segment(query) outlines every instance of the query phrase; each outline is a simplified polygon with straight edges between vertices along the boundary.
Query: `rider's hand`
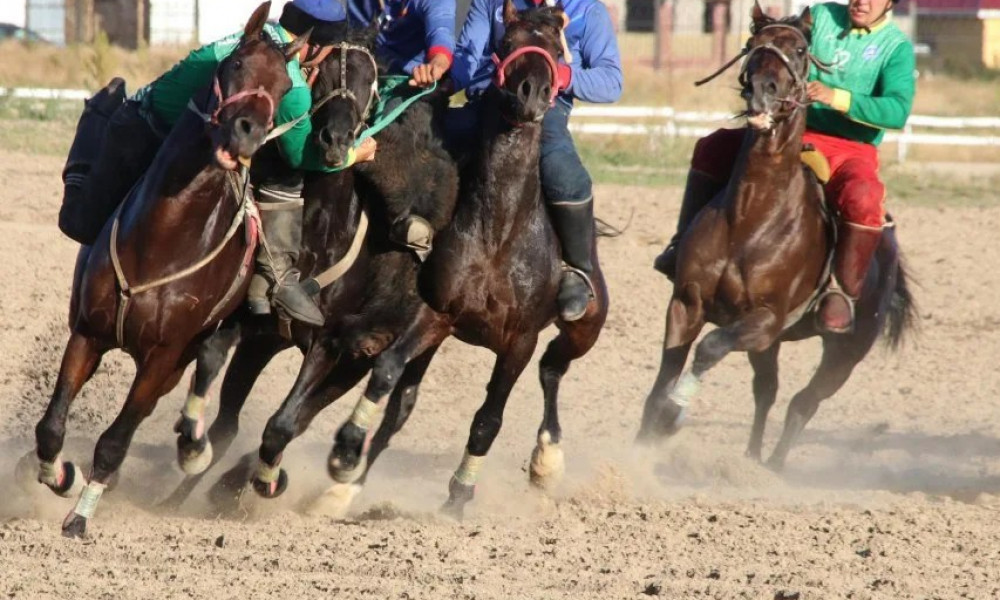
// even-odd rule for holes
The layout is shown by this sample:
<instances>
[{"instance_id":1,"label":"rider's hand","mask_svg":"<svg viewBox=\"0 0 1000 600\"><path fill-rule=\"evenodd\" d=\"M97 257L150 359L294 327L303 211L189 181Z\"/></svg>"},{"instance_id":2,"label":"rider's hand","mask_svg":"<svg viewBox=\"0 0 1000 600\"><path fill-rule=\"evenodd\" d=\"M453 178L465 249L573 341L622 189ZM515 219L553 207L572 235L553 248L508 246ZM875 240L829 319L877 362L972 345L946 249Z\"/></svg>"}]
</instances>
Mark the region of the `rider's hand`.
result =
<instances>
[{"instance_id":1,"label":"rider's hand","mask_svg":"<svg viewBox=\"0 0 1000 600\"><path fill-rule=\"evenodd\" d=\"M369 137L364 139L356 150L356 158L355 163L374 161L377 148L377 144L374 138Z\"/></svg>"},{"instance_id":2,"label":"rider's hand","mask_svg":"<svg viewBox=\"0 0 1000 600\"><path fill-rule=\"evenodd\" d=\"M834 91L833 89L818 81L812 81L807 84L807 96L810 101L819 102L828 106L833 104L834 98Z\"/></svg>"},{"instance_id":3,"label":"rider's hand","mask_svg":"<svg viewBox=\"0 0 1000 600\"><path fill-rule=\"evenodd\" d=\"M409 81L409 86L427 88L439 80L451 66L451 61L445 54L436 54L428 63L419 65L415 67Z\"/></svg>"}]
</instances>

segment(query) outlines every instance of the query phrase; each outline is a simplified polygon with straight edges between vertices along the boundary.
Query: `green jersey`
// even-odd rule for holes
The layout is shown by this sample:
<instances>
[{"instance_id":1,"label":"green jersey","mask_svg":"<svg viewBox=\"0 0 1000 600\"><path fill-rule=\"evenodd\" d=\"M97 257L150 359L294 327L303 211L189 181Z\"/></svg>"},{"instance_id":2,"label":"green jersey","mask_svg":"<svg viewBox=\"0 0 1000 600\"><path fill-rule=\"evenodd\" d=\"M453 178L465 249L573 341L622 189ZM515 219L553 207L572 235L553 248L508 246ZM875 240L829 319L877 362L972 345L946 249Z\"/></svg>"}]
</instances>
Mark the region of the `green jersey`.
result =
<instances>
[{"instance_id":1,"label":"green jersey","mask_svg":"<svg viewBox=\"0 0 1000 600\"><path fill-rule=\"evenodd\" d=\"M143 108L153 114L159 122L171 128L185 111L190 99L197 91L210 84L219 64L236 49L243 35L239 32L192 51L182 60L156 80L140 90L133 96L133 100L142 102ZM326 168L318 150L310 140L311 132L310 118L304 118L276 140L282 155L291 167L319 171L340 170ZM292 85L275 110L274 121L275 127L290 122L309 111L311 107L311 91L302 73L298 57L287 63L287 69ZM292 37L279 25L268 21L263 29L276 43L283 44L290 42Z\"/></svg>"},{"instance_id":2,"label":"green jersey","mask_svg":"<svg viewBox=\"0 0 1000 600\"><path fill-rule=\"evenodd\" d=\"M810 106L807 115L807 125L809 129L875 145L881 142L885 129L901 129L910 115L915 91L915 54L911 43L903 32L887 17L869 30L852 28L846 5L831 2L811 6L813 22L810 50L819 60L832 65L830 74L820 71L814 66L810 70L810 80L818 80L834 90L834 100L830 106L817 103Z\"/></svg>"}]
</instances>

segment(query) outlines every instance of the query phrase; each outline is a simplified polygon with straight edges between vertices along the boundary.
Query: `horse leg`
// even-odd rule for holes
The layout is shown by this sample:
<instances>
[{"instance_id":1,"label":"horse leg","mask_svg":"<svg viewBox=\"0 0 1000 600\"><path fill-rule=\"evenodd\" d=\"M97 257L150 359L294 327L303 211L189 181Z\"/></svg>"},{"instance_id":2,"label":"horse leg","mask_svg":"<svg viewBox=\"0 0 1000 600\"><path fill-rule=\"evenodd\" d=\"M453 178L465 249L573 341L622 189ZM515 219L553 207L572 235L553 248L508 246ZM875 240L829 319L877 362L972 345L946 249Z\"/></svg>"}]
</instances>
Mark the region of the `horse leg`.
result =
<instances>
[{"instance_id":1,"label":"horse leg","mask_svg":"<svg viewBox=\"0 0 1000 600\"><path fill-rule=\"evenodd\" d=\"M357 481L348 483L336 482L323 493L310 509L311 513L342 519L347 513L353 501L362 490L372 466L382 452L387 448L392 437L402 429L412 412L417 400L419 386L428 367L439 346L433 346L406 365L398 384L390 395L385 415L378 429L372 438L364 470Z\"/></svg>"},{"instance_id":2,"label":"horse leg","mask_svg":"<svg viewBox=\"0 0 1000 600\"><path fill-rule=\"evenodd\" d=\"M465 453L459 467L449 481L449 497L442 510L460 520L464 513L464 507L473 497L478 475L487 454L501 427L504 409L510 393L519 376L530 360L532 354L537 342L537 333L523 332L512 345L498 355L489 384L485 401L474 417Z\"/></svg>"},{"instance_id":3,"label":"horse leg","mask_svg":"<svg viewBox=\"0 0 1000 600\"><path fill-rule=\"evenodd\" d=\"M865 346L862 352L850 342L854 336L834 335L824 337L824 349L820 364L807 386L794 396L788 408L783 433L775 449L767 462L767 467L780 472L784 467L789 451L809 421L817 411L820 402L836 393L845 383L870 346Z\"/></svg>"},{"instance_id":4,"label":"horse leg","mask_svg":"<svg viewBox=\"0 0 1000 600\"><path fill-rule=\"evenodd\" d=\"M294 387L276 413L270 417L263 433L256 470L251 480L252 487L261 496L267 498L277 497L286 489L288 482L287 472L279 467L282 455L290 442L303 433L317 414L356 385L371 368L371 359L354 359L332 355L327 343L313 343L307 353Z\"/></svg>"},{"instance_id":5,"label":"horse leg","mask_svg":"<svg viewBox=\"0 0 1000 600\"><path fill-rule=\"evenodd\" d=\"M88 483L82 492L74 510L66 517L62 527L62 534L67 537L82 537L86 531L87 521L92 518L100 498L113 475L117 472L123 462L137 427L154 409L158 399L174 387L183 375L183 363L180 352L161 352L151 354L149 359L140 365L134 381L122 410L107 430L100 436L95 449L93 465Z\"/></svg>"},{"instance_id":6,"label":"horse leg","mask_svg":"<svg viewBox=\"0 0 1000 600\"><path fill-rule=\"evenodd\" d=\"M781 342L777 342L769 348L761 352L749 352L748 357L754 371L753 388L755 407L754 419L746 456L758 462L761 461L762 442L768 414L775 401L778 389L778 356Z\"/></svg>"},{"instance_id":7,"label":"horse leg","mask_svg":"<svg viewBox=\"0 0 1000 600\"><path fill-rule=\"evenodd\" d=\"M412 359L441 344L450 332L444 322L434 313L428 309L421 312L401 336L379 355L375 362L370 379L350 418L338 429L328 462L329 475L337 482L347 484L356 482L366 470L365 465L372 437L374 424L378 421L390 395L398 385L406 366Z\"/></svg>"},{"instance_id":8,"label":"horse leg","mask_svg":"<svg viewBox=\"0 0 1000 600\"><path fill-rule=\"evenodd\" d=\"M83 386L92 377L105 350L99 347L96 341L74 331L67 343L54 393L45 413L35 428L36 440L36 451L38 463L37 480L60 496L69 497L83 489L84 477L72 463L61 458L66 429L66 421L71 404ZM28 455L21 462L32 461Z\"/></svg>"},{"instance_id":9,"label":"horse leg","mask_svg":"<svg viewBox=\"0 0 1000 600\"><path fill-rule=\"evenodd\" d=\"M221 329L204 341L198 349L195 372L192 376L189 392L179 418L174 427L174 432L178 434L177 441L178 464L187 475L196 475L206 470L213 460L212 444L205 434L205 408L209 400L209 389L223 367L230 349L239 340L239 327Z\"/></svg>"},{"instance_id":10,"label":"horse leg","mask_svg":"<svg viewBox=\"0 0 1000 600\"><path fill-rule=\"evenodd\" d=\"M213 455L207 470L219 463L227 453L239 430L239 415L254 384L263 370L276 354L287 347L287 342L278 336L265 335L242 339L238 344L221 386L219 412L208 431L207 438L214 449ZM167 507L176 508L182 504L201 481L205 473L204 471L198 475L186 477L163 504Z\"/></svg>"},{"instance_id":11,"label":"horse leg","mask_svg":"<svg viewBox=\"0 0 1000 600\"><path fill-rule=\"evenodd\" d=\"M692 344L704 326L704 318L700 302L694 298L686 302L675 294L668 307L664 342L658 374L652 389L646 399L640 428L637 437L637 442L646 443L653 441L664 435L671 435L678 430L691 394L676 388Z\"/></svg>"}]
</instances>

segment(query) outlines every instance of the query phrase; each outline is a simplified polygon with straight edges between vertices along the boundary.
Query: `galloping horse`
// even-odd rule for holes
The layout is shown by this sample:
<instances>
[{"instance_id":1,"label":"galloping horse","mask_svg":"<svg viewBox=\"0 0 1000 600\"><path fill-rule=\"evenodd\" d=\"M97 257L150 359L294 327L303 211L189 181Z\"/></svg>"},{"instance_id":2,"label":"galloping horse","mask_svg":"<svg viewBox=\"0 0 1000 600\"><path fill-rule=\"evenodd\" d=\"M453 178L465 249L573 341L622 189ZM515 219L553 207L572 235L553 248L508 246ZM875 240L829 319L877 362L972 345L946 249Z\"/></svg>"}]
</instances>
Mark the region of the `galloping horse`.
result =
<instances>
[{"instance_id":1,"label":"galloping horse","mask_svg":"<svg viewBox=\"0 0 1000 600\"><path fill-rule=\"evenodd\" d=\"M323 329L293 323L291 341L280 335L274 319L248 316L239 311L200 348L188 398L177 428L178 461L185 473L198 476L224 456L239 430L239 415L255 381L274 356L295 344L307 357L302 370L310 369L320 354L327 358L344 316L352 313L364 298L366 278L373 249L369 240L368 217L354 190L354 169L330 172L306 171L302 195L304 202L302 245L298 266L301 272L321 281L320 306L327 320ZM313 113L311 117L318 145L324 153L324 160L332 165L346 155L373 99L377 70L373 54L376 29L350 29L346 39L334 46L316 68L316 75L312 79ZM203 416L210 387L224 365L228 351L236 343L236 348L221 387L219 413L206 435ZM281 178L290 169L270 144L255 159L251 176ZM199 476L186 479L167 502L177 506L200 480Z\"/></svg>"},{"instance_id":2,"label":"galloping horse","mask_svg":"<svg viewBox=\"0 0 1000 600\"><path fill-rule=\"evenodd\" d=\"M400 388L409 392L414 372L421 373L441 343L452 334L467 343L486 347L498 354L485 401L474 418L464 458L450 482L447 510L460 517L467 502L473 498L478 472L501 426L503 410L514 384L532 356L540 331L555 320L561 332L548 347L540 363L545 409L530 467L532 481L545 485L562 471L561 431L557 414L557 388L571 361L585 354L595 344L606 317L608 296L592 241L593 281L597 297L580 320L568 323L559 321L556 298L560 276L559 247L542 199L539 175L539 148L542 118L557 93L555 62L559 56L563 14L561 8L545 7L519 12L506 0L503 17L506 28L496 82L484 100L484 126L477 154L464 175L453 221L437 236L435 247L420 272L420 297L425 301L400 336L376 359L370 380L349 421L338 430L328 465L332 477L353 496L377 448L382 448L410 412L416 395L397 393ZM279 447L269 445L265 432L261 468L273 468ZM394 421L384 420L374 440L371 429L387 402Z\"/></svg>"},{"instance_id":3,"label":"galloping horse","mask_svg":"<svg viewBox=\"0 0 1000 600\"><path fill-rule=\"evenodd\" d=\"M96 369L104 352L120 347L132 357L138 370L123 408L96 445L92 471L75 508L62 524L64 536L82 537L104 489L123 462L137 426L152 412L158 399L174 387L204 339L243 301L256 228L247 217L253 212L243 183L226 167L247 161L265 141L273 122L274 109L291 85L285 65L307 42L307 35L282 49L262 34L270 3L262 4L252 15L236 50L218 66L212 86L192 100L192 108L174 127L149 170L90 249L82 251L75 274L69 319L71 333L51 402L36 429L39 480L60 495L70 495L83 481L75 465L61 458L67 414L72 401ZM239 230L249 227L247 244Z\"/></svg>"},{"instance_id":4,"label":"galloping horse","mask_svg":"<svg viewBox=\"0 0 1000 600\"><path fill-rule=\"evenodd\" d=\"M781 343L821 335L823 342L822 360L808 385L791 400L782 437L767 464L776 470L782 468L792 445L822 401L840 389L883 331L894 349L912 323L914 310L893 227L886 227L856 307L856 325L851 333L827 334L816 325L810 311L825 282L829 254L833 244L825 216L822 189L813 174L804 170L800 159L805 122L805 84L811 62L823 67L809 52L810 16L808 7L800 16L774 21L755 6L752 33L740 79L750 125L729 184L699 216L681 241L677 276L667 313L666 332L658 376L645 404L639 440L645 442L675 431L704 374L732 351L747 351L754 371L753 388L756 408L747 455L759 461L767 414L777 395L778 354ZM682 374L689 350L707 321L719 325L698 344L691 370Z\"/></svg>"}]
</instances>

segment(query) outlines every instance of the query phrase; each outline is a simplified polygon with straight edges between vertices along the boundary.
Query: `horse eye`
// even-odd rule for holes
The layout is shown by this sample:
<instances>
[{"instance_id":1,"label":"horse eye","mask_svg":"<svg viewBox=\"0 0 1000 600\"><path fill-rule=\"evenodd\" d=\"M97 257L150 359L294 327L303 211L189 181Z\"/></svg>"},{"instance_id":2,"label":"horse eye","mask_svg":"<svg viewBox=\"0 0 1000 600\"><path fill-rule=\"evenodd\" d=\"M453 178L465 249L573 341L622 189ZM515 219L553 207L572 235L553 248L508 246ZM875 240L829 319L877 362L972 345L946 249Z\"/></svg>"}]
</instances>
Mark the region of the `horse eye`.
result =
<instances>
[{"instance_id":1,"label":"horse eye","mask_svg":"<svg viewBox=\"0 0 1000 600\"><path fill-rule=\"evenodd\" d=\"M797 49L797 54L801 56L806 54L807 49L805 47L801 47Z\"/></svg>"},{"instance_id":2,"label":"horse eye","mask_svg":"<svg viewBox=\"0 0 1000 600\"><path fill-rule=\"evenodd\" d=\"M235 70L239 70L242 66L242 62L238 59L237 59L233 61L233 67L231 67Z\"/></svg>"}]
</instances>

